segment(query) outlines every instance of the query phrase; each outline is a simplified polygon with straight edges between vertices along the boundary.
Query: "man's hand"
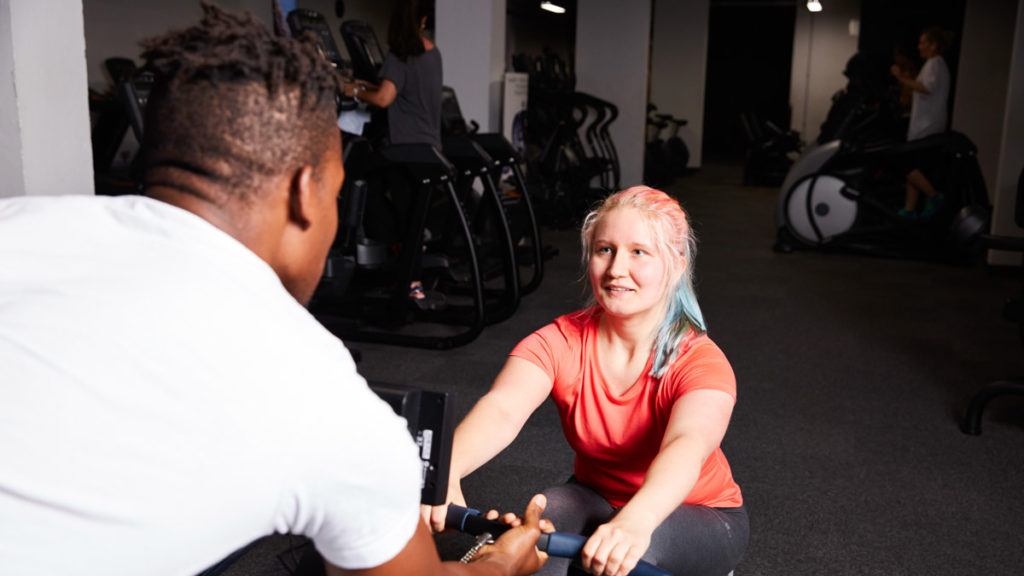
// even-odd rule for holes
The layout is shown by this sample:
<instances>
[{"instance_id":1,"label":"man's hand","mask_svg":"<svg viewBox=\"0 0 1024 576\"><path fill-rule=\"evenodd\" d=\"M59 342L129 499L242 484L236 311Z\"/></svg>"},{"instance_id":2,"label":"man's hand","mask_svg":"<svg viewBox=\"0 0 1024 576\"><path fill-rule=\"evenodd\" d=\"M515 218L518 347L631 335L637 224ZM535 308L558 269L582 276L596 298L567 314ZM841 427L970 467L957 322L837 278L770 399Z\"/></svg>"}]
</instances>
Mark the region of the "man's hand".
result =
<instances>
[{"instance_id":1,"label":"man's hand","mask_svg":"<svg viewBox=\"0 0 1024 576\"><path fill-rule=\"evenodd\" d=\"M523 518L511 512L501 514L496 510L492 509L485 514L485 518L489 520L494 520L513 527L520 526L523 522ZM540 518L540 526L541 532L545 534L554 532L555 528L548 519Z\"/></svg>"},{"instance_id":2,"label":"man's hand","mask_svg":"<svg viewBox=\"0 0 1024 576\"><path fill-rule=\"evenodd\" d=\"M541 515L546 505L546 498L538 493L531 499L522 518L518 518L513 515L506 515L501 520L514 526L497 539L495 544L483 547L473 562L495 562L511 568L515 576L523 576L537 572L547 560L547 554L538 550L536 544L542 531ZM543 521L547 532L553 530L549 521ZM497 512L493 511L488 516L497 517Z\"/></svg>"},{"instance_id":3,"label":"man's hand","mask_svg":"<svg viewBox=\"0 0 1024 576\"><path fill-rule=\"evenodd\" d=\"M537 550L536 545L541 533L541 515L546 504L544 495L536 495L530 502L522 520L516 526L505 533L492 545L483 547L471 563L440 562L434 541L426 525L419 523L415 534L406 546L394 558L379 566L362 569L343 569L325 562L327 576L406 576L410 574L440 576L462 576L467 575L490 576L525 576L534 573L542 567L547 558L546 554ZM550 528L550 522L544 522Z\"/></svg>"}]
</instances>

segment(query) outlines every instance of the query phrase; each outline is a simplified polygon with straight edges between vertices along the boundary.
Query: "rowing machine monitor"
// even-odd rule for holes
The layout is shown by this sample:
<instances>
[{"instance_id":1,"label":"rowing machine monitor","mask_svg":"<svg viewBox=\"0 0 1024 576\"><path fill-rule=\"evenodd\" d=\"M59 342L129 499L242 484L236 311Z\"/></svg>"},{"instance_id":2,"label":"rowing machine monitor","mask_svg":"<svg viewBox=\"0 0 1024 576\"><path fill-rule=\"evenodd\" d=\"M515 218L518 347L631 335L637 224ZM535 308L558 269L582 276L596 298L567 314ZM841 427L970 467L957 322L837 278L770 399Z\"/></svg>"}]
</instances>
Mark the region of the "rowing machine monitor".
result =
<instances>
[{"instance_id":1,"label":"rowing machine monitor","mask_svg":"<svg viewBox=\"0 0 1024 576\"><path fill-rule=\"evenodd\" d=\"M419 453L422 464L421 503L428 505L440 505L445 503L447 495L454 424L452 405L447 394L419 389L414 387L376 382L371 382L370 387L375 393L389 404L396 413L406 419L409 431L419 448Z\"/></svg>"}]
</instances>

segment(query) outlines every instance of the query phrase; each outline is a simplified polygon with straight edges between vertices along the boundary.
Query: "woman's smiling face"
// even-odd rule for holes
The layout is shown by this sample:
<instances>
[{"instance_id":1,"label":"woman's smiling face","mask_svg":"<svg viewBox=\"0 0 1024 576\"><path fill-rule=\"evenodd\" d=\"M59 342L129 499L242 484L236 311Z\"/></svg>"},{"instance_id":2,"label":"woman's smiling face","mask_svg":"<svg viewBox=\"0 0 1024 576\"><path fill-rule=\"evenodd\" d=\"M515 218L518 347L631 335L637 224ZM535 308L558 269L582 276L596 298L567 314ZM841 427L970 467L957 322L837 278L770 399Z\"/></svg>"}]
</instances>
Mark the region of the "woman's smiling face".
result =
<instances>
[{"instance_id":1,"label":"woman's smiling face","mask_svg":"<svg viewBox=\"0 0 1024 576\"><path fill-rule=\"evenodd\" d=\"M658 322L664 309L668 284L668 268L647 220L639 210L623 206L605 214L596 225L594 233L588 269L593 292L598 303L606 313L614 317L627 318L650 315Z\"/></svg>"}]
</instances>

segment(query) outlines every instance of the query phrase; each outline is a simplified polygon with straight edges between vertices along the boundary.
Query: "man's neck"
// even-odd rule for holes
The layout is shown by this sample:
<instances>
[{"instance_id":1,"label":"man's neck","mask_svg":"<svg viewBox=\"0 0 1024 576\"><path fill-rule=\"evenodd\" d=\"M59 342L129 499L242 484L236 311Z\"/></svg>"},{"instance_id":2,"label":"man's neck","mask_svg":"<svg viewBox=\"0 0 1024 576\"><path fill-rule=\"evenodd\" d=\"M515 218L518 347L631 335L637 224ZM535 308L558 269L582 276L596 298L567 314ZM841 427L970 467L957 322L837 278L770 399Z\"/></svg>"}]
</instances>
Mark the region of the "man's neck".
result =
<instances>
[{"instance_id":1,"label":"man's neck","mask_svg":"<svg viewBox=\"0 0 1024 576\"><path fill-rule=\"evenodd\" d=\"M193 187L185 187L162 185L147 186L144 192L146 196L182 209L192 213L206 220L216 227L234 237L238 237L238 223L236 218L216 202L213 196L204 193L200 190Z\"/></svg>"},{"instance_id":2,"label":"man's neck","mask_svg":"<svg viewBox=\"0 0 1024 576\"><path fill-rule=\"evenodd\" d=\"M207 193L200 188L162 185L146 187L145 194L150 197L193 213L240 242L266 262L272 263L276 246L273 233L268 227L267 210L255 210L239 205L233 206L224 204L216 193Z\"/></svg>"}]
</instances>

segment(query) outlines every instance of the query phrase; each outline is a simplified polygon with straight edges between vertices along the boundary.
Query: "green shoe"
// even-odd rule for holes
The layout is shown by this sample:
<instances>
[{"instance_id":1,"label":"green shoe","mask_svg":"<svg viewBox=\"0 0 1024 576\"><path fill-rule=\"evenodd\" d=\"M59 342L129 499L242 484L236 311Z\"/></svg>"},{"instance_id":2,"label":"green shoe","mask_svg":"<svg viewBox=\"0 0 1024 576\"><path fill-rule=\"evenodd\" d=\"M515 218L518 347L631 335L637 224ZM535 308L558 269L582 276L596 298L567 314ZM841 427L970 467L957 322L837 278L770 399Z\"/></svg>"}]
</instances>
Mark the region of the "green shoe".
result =
<instances>
[{"instance_id":1,"label":"green shoe","mask_svg":"<svg viewBox=\"0 0 1024 576\"><path fill-rule=\"evenodd\" d=\"M914 212L902 208L898 210L897 215L900 219L907 220L916 220L918 215Z\"/></svg>"},{"instance_id":2,"label":"green shoe","mask_svg":"<svg viewBox=\"0 0 1024 576\"><path fill-rule=\"evenodd\" d=\"M942 204L944 199L944 195L940 193L933 197L927 199L921 214L921 219L930 219L938 211Z\"/></svg>"}]
</instances>

